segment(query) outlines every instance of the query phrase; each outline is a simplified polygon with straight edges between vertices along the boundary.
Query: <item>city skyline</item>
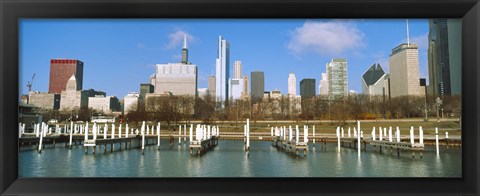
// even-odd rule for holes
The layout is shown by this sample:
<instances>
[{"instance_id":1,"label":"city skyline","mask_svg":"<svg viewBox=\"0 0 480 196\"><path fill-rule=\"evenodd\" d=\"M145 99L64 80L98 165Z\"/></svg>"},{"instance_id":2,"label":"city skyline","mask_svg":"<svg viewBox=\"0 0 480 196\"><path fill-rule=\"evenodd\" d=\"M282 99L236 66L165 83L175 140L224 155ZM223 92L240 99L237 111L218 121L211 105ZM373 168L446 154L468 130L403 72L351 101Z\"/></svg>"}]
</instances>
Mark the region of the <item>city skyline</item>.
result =
<instances>
[{"instance_id":1,"label":"city skyline","mask_svg":"<svg viewBox=\"0 0 480 196\"><path fill-rule=\"evenodd\" d=\"M374 63L379 63L388 70L388 56L392 48L406 40L404 19L392 20L235 20L231 21L219 20L22 20L20 30L21 44L20 82L21 94L27 94L26 84L31 78L32 73L37 73L32 89L35 91L46 92L48 87L48 68L50 60L56 58L77 59L84 62L84 89L100 90L120 98L133 91L138 91L138 84L149 82L149 76L155 73L155 65L181 61L181 50L184 39L188 39L188 60L198 65L198 88L206 88L209 75L215 75L215 61L218 44L215 40L221 35L227 39L230 45L230 58L229 69L233 70L233 61L242 61L242 70L246 75L255 70L263 71L265 75L265 91L279 89L283 94L287 94L287 84L288 74L293 71L297 78L297 82L305 78L314 78L319 82L321 73L325 72L325 65L333 58L345 58L349 61L348 76L348 89L361 92L361 74ZM410 38L419 45L420 67L420 77L428 78L426 52L426 43L428 35L428 19L410 20ZM311 35L312 30L316 34L335 32L339 35L327 39L315 40L315 35ZM342 34L351 35L351 39L333 44L327 42L341 38ZM235 28L255 29L255 32L249 31L238 33ZM390 29L389 33L372 33L380 29ZM141 36L128 37L128 35L142 31ZM79 35L85 31L97 33L93 35ZM79 31L64 33L77 26ZM93 43L96 47L91 47L81 42ZM229 78L233 78L233 71L229 72ZM51 48L48 50L37 50L40 48ZM331 46L329 50L325 50L325 46ZM115 31L124 28L123 32ZM162 33L153 33L149 30Z\"/></svg>"}]
</instances>

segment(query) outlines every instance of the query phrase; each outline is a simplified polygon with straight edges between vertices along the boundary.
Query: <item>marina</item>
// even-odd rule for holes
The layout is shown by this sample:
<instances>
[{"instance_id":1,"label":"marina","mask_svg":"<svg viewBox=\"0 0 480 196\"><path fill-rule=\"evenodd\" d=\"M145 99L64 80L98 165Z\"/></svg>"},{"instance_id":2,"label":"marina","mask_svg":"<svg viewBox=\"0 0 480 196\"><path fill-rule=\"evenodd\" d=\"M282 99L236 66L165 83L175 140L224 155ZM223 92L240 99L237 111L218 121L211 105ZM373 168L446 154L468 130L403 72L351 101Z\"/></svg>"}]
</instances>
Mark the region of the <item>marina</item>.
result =
<instances>
[{"instance_id":1,"label":"marina","mask_svg":"<svg viewBox=\"0 0 480 196\"><path fill-rule=\"evenodd\" d=\"M155 126L142 123L140 129L129 129L127 124L123 130L121 125L116 128L114 124L101 126L94 124L90 126L73 125L67 126L63 129L50 129L45 125L39 125L35 127L42 127L32 133L26 133L20 128L19 133L20 159L29 159L36 157L37 161L48 161L54 153L61 157L66 151L68 156L61 160L57 160L59 164L69 164L71 158L91 161L109 159L124 159L126 155L132 159L159 159L160 152L165 159L188 161L197 161L220 154L230 159L234 156L244 157L247 164L264 160L257 153L267 153L272 162L286 155L274 155L284 152L296 162L302 160L306 162L328 161L327 156L350 158L357 157L357 163L367 158L396 160L404 163L402 167L408 168L419 160L425 164L431 164L431 160L441 161L447 157L461 157L461 138L449 138L447 134L439 139L438 130L435 136L424 136L421 126L415 135L413 126L409 135L400 135L400 131L393 132L384 128L377 134L374 128L370 134L365 134L360 127L360 123L350 131L351 127L337 127L336 134L321 133L312 126L288 126L271 127L271 132L251 133L249 120L247 118L243 133L223 131L217 126L197 124L183 125L178 126L178 132L172 132L162 133L159 123ZM180 173L173 172L166 176L195 176L194 174ZM120 171L121 176L130 176L128 171ZM39 176L55 176L59 175L54 172L50 174L44 174ZM263 176L256 173L241 176ZM453 176L461 175L461 167ZM117 163L123 167L132 167L123 163ZM60 143L64 143L64 148L56 146ZM347 172L346 176L359 176ZM286 171L287 176L296 175ZM316 171L318 166L309 166ZM82 147L84 152L78 153ZM278 174L270 173L271 177ZM103 151L100 157L98 151ZM221 174L214 174L208 176L216 176ZM316 176L311 173L306 176ZM375 176L374 173L366 176ZM229 176L227 171L224 176ZM34 156L34 152L39 155ZM185 157L185 153L190 155Z\"/></svg>"}]
</instances>

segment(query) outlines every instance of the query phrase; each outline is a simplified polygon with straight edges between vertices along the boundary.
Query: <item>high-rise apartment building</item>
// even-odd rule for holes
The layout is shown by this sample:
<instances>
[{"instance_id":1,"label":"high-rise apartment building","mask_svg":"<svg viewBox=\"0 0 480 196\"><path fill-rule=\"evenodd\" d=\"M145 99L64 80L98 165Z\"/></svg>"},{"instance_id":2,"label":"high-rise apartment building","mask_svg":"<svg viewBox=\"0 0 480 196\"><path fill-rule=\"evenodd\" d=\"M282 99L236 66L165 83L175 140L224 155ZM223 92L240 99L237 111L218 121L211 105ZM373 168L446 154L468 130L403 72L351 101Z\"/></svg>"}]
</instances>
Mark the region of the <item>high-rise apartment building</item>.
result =
<instances>
[{"instance_id":1,"label":"high-rise apartment building","mask_svg":"<svg viewBox=\"0 0 480 196\"><path fill-rule=\"evenodd\" d=\"M307 78L300 81L300 94L302 99L307 99L315 96L316 95L315 84L315 79L311 78Z\"/></svg>"},{"instance_id":2,"label":"high-rise apartment building","mask_svg":"<svg viewBox=\"0 0 480 196\"><path fill-rule=\"evenodd\" d=\"M333 98L337 98L347 96L348 94L348 89L347 64L347 60L343 58L335 58L330 62L326 64L327 77L328 87L328 95Z\"/></svg>"},{"instance_id":3,"label":"high-rise apartment building","mask_svg":"<svg viewBox=\"0 0 480 196\"><path fill-rule=\"evenodd\" d=\"M220 36L219 37L218 42L218 46L216 64L216 96L217 108L224 108L228 101L228 90L229 68L230 57L229 52L229 43Z\"/></svg>"},{"instance_id":4,"label":"high-rise apartment building","mask_svg":"<svg viewBox=\"0 0 480 196\"><path fill-rule=\"evenodd\" d=\"M75 76L77 84L76 90L82 90L83 84L83 68L84 64L82 61L70 59L51 59L50 64L49 88L49 93L55 93L59 94L66 89L67 83L73 74Z\"/></svg>"},{"instance_id":5,"label":"high-rise apartment building","mask_svg":"<svg viewBox=\"0 0 480 196\"><path fill-rule=\"evenodd\" d=\"M418 52L418 46L415 44L404 43L392 49L389 60L390 72L390 89L391 97L403 96L420 95L425 95L424 87L420 87Z\"/></svg>"},{"instance_id":6,"label":"high-rise apartment building","mask_svg":"<svg viewBox=\"0 0 480 196\"><path fill-rule=\"evenodd\" d=\"M264 93L265 88L264 87L264 72L258 71L253 71L255 72L251 72L251 91L252 103L256 103L257 101L262 100Z\"/></svg>"},{"instance_id":7,"label":"high-rise apartment building","mask_svg":"<svg viewBox=\"0 0 480 196\"><path fill-rule=\"evenodd\" d=\"M321 73L321 80L319 82L319 94L322 95L328 95L328 87L327 74L325 73Z\"/></svg>"},{"instance_id":8,"label":"high-rise apartment building","mask_svg":"<svg viewBox=\"0 0 480 196\"><path fill-rule=\"evenodd\" d=\"M429 20L429 33L428 37L429 42L428 55L429 83L433 94L437 96L448 95L457 95L461 94L461 23L460 19L446 19L438 18Z\"/></svg>"},{"instance_id":9,"label":"high-rise apartment building","mask_svg":"<svg viewBox=\"0 0 480 196\"><path fill-rule=\"evenodd\" d=\"M297 95L296 94L296 77L294 73L292 71L290 74L289 72L288 83L288 95L293 96Z\"/></svg>"},{"instance_id":10,"label":"high-rise apartment building","mask_svg":"<svg viewBox=\"0 0 480 196\"><path fill-rule=\"evenodd\" d=\"M234 64L234 78L232 79L241 79L242 71L242 66L241 61L235 61Z\"/></svg>"}]
</instances>

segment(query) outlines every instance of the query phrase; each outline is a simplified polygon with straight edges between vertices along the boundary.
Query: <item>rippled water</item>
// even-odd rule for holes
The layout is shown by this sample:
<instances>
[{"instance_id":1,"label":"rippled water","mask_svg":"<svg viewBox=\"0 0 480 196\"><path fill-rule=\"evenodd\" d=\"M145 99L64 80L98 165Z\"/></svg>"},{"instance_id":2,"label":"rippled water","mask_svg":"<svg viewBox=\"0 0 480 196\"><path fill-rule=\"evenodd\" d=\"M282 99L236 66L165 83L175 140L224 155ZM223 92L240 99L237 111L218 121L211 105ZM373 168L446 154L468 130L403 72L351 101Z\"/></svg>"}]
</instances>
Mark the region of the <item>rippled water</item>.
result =
<instances>
[{"instance_id":1,"label":"rippled water","mask_svg":"<svg viewBox=\"0 0 480 196\"><path fill-rule=\"evenodd\" d=\"M370 149L358 158L356 149L341 148L341 153L337 152L336 144L328 143L326 150L322 150L318 143L314 149L311 143L306 157L289 154L272 146L269 141L251 141L251 149L248 158L245 152L243 141L237 140L220 140L217 147L201 156L190 155L188 145L175 146L169 149L168 140L162 140L160 152L156 146L145 146L145 155L141 155L141 149L137 148L126 150L103 153L103 149L97 148L97 154L85 155L83 146L75 146L70 150L58 144L56 148L48 146L39 154L34 148L22 147L19 154L19 177L461 177L461 165L462 157L460 148L440 148L440 154L438 158L433 146L427 146L423 158L411 158L411 152L402 152L400 157L395 154L381 154Z\"/></svg>"}]
</instances>

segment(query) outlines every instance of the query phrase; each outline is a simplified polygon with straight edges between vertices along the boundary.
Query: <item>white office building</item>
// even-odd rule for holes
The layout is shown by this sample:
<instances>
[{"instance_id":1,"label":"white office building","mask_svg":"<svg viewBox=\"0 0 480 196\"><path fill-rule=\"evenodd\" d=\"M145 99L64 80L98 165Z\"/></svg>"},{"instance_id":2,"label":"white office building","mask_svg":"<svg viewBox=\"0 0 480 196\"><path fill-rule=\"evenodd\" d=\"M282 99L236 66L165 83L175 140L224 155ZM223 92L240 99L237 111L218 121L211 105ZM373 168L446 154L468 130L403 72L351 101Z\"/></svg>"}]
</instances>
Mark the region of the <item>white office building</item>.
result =
<instances>
[{"instance_id":1,"label":"white office building","mask_svg":"<svg viewBox=\"0 0 480 196\"><path fill-rule=\"evenodd\" d=\"M229 43L220 36L219 37L218 42L218 46L216 64L216 96L217 108L224 108L227 101L229 91L228 90L229 68L229 55Z\"/></svg>"}]
</instances>

